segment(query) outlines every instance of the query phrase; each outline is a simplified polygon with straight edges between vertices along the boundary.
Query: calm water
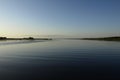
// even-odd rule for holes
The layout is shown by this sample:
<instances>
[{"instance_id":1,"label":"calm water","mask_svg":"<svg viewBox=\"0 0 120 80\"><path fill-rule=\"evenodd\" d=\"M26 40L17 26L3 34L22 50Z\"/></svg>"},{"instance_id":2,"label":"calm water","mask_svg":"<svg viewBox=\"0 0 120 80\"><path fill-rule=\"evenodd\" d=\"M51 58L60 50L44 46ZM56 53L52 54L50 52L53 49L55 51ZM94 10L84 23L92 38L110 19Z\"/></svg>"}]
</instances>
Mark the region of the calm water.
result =
<instances>
[{"instance_id":1,"label":"calm water","mask_svg":"<svg viewBox=\"0 0 120 80\"><path fill-rule=\"evenodd\" d=\"M116 79L120 79L120 42L116 42L98 41L90 41L84 40L86 41L78 40L56 40L52 41L5 41L1 41L0 44L0 80L48 80L52 79L57 80L70 80L68 79L78 80L83 79L81 80L89 79L87 80L93 79L97 79L95 80L102 79L100 80L107 79L111 79L115 80Z\"/></svg>"}]
</instances>

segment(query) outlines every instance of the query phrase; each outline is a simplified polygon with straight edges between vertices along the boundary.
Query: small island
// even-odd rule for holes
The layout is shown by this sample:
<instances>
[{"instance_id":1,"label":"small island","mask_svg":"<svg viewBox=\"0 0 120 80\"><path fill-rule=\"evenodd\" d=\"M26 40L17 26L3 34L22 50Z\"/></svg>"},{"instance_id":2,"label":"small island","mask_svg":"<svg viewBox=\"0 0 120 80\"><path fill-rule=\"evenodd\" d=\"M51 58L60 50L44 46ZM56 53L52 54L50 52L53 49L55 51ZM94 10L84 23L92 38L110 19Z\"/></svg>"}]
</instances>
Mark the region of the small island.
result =
<instances>
[{"instance_id":1,"label":"small island","mask_svg":"<svg viewBox=\"0 0 120 80\"><path fill-rule=\"evenodd\" d=\"M35 38L31 37L25 38L10 38L4 37L0 37L0 40L3 40L1 41L6 40L52 40L52 38Z\"/></svg>"}]
</instances>

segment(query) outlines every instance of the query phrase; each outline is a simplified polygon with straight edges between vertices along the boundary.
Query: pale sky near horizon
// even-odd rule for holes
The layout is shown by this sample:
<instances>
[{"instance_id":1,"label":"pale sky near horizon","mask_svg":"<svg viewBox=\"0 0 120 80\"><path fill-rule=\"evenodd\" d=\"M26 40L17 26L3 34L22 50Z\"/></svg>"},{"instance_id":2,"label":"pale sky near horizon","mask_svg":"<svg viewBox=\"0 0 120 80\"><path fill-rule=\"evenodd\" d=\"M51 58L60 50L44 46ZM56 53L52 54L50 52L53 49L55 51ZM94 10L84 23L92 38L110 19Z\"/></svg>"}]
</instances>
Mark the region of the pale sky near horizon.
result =
<instances>
[{"instance_id":1,"label":"pale sky near horizon","mask_svg":"<svg viewBox=\"0 0 120 80\"><path fill-rule=\"evenodd\" d=\"M120 0L0 0L0 36L16 37L28 35L34 36L35 35L50 35L54 36L55 35L62 36L81 37L87 37L106 36L119 36L120 34Z\"/></svg>"}]
</instances>

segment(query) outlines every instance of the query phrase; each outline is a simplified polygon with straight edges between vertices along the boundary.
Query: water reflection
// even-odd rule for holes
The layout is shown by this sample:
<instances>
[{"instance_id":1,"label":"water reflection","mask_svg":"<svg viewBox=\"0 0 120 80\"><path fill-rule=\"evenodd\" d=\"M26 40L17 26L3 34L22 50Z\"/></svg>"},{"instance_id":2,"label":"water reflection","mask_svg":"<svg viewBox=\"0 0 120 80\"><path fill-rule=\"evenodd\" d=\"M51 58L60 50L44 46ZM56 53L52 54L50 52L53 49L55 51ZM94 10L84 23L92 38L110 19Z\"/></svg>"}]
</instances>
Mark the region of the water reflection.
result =
<instances>
[{"instance_id":1,"label":"water reflection","mask_svg":"<svg viewBox=\"0 0 120 80\"><path fill-rule=\"evenodd\" d=\"M12 40L6 41L8 40L4 41L0 41L0 46L3 45L9 45L18 44L22 44L33 43L40 42L44 42L44 40L14 40L16 41Z\"/></svg>"},{"instance_id":2,"label":"water reflection","mask_svg":"<svg viewBox=\"0 0 120 80\"><path fill-rule=\"evenodd\" d=\"M114 42L109 42L91 41L87 41L65 40L61 40L57 41L49 41L36 43L26 44L21 45L17 44L12 45L0 46L0 79L5 80L25 80L23 79L30 80L34 80L39 79L46 80L55 79L53 80L73 79L77 78L80 79L118 79L120 74L120 68L119 70L120 64L120 43ZM0 44L3 44L1 41Z\"/></svg>"}]
</instances>

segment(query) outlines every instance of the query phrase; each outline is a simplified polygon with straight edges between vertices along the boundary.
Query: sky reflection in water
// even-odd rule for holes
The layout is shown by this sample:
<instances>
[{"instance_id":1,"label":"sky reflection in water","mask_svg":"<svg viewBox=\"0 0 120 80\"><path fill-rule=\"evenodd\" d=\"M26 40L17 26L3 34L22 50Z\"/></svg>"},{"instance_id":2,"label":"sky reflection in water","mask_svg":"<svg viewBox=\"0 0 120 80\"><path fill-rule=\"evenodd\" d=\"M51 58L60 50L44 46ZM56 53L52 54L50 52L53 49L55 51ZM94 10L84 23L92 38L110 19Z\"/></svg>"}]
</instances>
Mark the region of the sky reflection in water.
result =
<instances>
[{"instance_id":1,"label":"sky reflection in water","mask_svg":"<svg viewBox=\"0 0 120 80\"><path fill-rule=\"evenodd\" d=\"M83 79L118 79L120 74L120 68L119 70L120 64L120 43L118 42L97 41L93 41L73 40L55 40L53 41L49 41L41 42L26 44L26 42L22 42L25 44L22 44L22 45L15 41L13 42L0 42L0 79L5 80L25 80L23 79L32 80L39 79L46 80L55 79L57 80L62 79L60 80L67 79L76 79L74 78ZM9 43L9 45L6 44ZM7 45L2 45L5 44Z\"/></svg>"}]
</instances>

